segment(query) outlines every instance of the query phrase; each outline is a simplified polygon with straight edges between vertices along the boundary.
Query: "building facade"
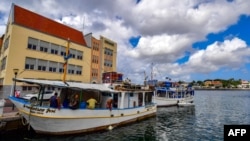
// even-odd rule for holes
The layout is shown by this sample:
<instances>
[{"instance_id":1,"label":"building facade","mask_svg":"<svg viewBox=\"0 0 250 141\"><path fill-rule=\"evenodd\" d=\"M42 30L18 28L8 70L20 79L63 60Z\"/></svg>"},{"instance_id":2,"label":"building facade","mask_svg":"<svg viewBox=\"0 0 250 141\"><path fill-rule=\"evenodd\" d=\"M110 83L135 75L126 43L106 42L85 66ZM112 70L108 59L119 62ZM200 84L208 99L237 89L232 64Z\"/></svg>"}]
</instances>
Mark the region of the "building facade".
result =
<instances>
[{"instance_id":1,"label":"building facade","mask_svg":"<svg viewBox=\"0 0 250 141\"><path fill-rule=\"evenodd\" d=\"M13 4L10 11L9 17L4 36L1 37L0 72L0 98L7 98L9 94L13 91L12 87L13 83L12 78L16 77L19 78L40 79L55 80L62 80L64 76L65 64L67 68L65 80L67 81L84 82L89 83L94 81L93 72L95 72L94 67L101 71L97 74L101 77L102 64L99 69L93 62L93 54L97 54L93 50L93 46L88 46L86 41L82 32L52 20ZM37 91L36 87L16 82L16 91L17 89L24 93L32 91ZM103 60L105 57L101 55L102 51L98 55L100 64L108 61ZM116 61L113 61L114 66L110 68L108 67L103 67L114 71L116 66ZM16 76L12 70L17 69L19 70ZM100 41L101 44L106 41ZM115 60L117 58L111 58Z\"/></svg>"},{"instance_id":2,"label":"building facade","mask_svg":"<svg viewBox=\"0 0 250 141\"><path fill-rule=\"evenodd\" d=\"M96 38L92 36L92 33L88 33L90 34L85 35L85 38L88 46L92 48L91 54L91 70L90 77L91 83L102 83L103 81L103 75L101 74L108 72L116 72L117 64L116 59L117 61L117 43L105 37L101 36L100 35L100 39L96 39Z\"/></svg>"},{"instance_id":3,"label":"building facade","mask_svg":"<svg viewBox=\"0 0 250 141\"><path fill-rule=\"evenodd\" d=\"M210 86L214 87L219 88L223 86L222 82L217 80L208 80L204 81L205 88L206 87L212 87Z\"/></svg>"}]
</instances>

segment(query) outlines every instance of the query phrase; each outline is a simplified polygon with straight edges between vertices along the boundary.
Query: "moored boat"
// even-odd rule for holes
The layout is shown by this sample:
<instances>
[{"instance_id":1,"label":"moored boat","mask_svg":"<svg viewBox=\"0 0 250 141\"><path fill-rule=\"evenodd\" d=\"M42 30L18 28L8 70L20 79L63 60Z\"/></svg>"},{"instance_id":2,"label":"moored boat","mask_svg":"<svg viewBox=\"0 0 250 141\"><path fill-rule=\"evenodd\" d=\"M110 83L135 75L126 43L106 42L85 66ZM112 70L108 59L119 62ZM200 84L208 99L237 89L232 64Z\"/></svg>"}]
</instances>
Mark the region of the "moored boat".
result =
<instances>
[{"instance_id":1,"label":"moored boat","mask_svg":"<svg viewBox=\"0 0 250 141\"><path fill-rule=\"evenodd\" d=\"M123 87L123 85L119 85L111 89L102 84L91 84L72 82L68 82L44 80L24 79L14 79L14 81L40 86L39 93L39 97L37 101L30 101L20 98L15 98L12 94L8 97L15 105L19 112L26 121L37 133L59 135L71 134L89 132L93 132L101 130L110 130L121 125L126 125L132 122L155 116L157 111L156 104L153 100L154 91L143 87ZM43 101L43 93L46 87L53 87L58 88L57 92L60 98L62 103L69 97L78 95L80 103L77 108L73 110L66 106L60 106L57 108L50 107L48 101ZM94 108L88 108L87 101L91 98L95 99L97 102ZM106 102L112 99L110 105Z\"/></svg>"},{"instance_id":2,"label":"moored boat","mask_svg":"<svg viewBox=\"0 0 250 141\"><path fill-rule=\"evenodd\" d=\"M177 106L179 102L193 103L194 101L194 89L190 86L185 87L181 86L178 86L172 87L172 83L170 82L164 82L167 84L162 85L158 85L154 87L155 91L154 100L158 107L164 107L173 106Z\"/></svg>"}]
</instances>

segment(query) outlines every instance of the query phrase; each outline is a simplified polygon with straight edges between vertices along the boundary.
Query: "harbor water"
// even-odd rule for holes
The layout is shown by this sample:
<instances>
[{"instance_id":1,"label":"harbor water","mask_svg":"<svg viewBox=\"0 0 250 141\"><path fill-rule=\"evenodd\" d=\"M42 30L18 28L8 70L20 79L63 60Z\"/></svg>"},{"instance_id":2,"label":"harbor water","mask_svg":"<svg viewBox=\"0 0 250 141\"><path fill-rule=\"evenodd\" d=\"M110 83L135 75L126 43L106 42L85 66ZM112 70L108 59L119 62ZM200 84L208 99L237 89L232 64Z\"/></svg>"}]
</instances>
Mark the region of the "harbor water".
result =
<instances>
[{"instance_id":1,"label":"harbor water","mask_svg":"<svg viewBox=\"0 0 250 141\"><path fill-rule=\"evenodd\" d=\"M31 131L18 130L10 133L1 133L1 140L17 140L52 141L196 141L200 140L205 141L223 141L224 131L224 125L239 125L244 124L250 125L250 112L249 108L250 100L250 91L244 90L237 91L235 90L231 91L227 90L219 91L220 90L206 91L200 90L195 92L195 107L172 107L158 108L157 115L156 117L151 118L125 126L116 128L102 132L87 134L82 134L62 136L54 136L38 135Z\"/></svg>"}]
</instances>

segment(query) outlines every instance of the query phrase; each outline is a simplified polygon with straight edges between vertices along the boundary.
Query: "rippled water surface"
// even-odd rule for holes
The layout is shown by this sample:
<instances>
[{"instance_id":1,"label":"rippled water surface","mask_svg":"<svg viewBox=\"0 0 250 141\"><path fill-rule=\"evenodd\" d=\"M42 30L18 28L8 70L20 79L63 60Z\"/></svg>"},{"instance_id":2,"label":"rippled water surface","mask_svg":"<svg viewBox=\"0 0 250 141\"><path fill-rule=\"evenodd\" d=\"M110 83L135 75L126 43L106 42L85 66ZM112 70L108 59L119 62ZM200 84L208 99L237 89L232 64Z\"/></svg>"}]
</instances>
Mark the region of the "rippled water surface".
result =
<instances>
[{"instance_id":1,"label":"rippled water surface","mask_svg":"<svg viewBox=\"0 0 250 141\"><path fill-rule=\"evenodd\" d=\"M126 126L115 128L110 131L102 132L98 133L74 135L60 137L50 136L44 136L28 133L24 131L18 131L14 133L6 135L3 135L2 139L12 139L12 138L20 140L49 141L60 141L64 140L69 141L168 141L189 141L203 140L201 141L210 140L217 141L223 140L223 128L225 124L250 124L250 112L249 108L250 100L250 91L195 91L195 107L179 107L158 108L157 116L149 119Z\"/></svg>"}]
</instances>

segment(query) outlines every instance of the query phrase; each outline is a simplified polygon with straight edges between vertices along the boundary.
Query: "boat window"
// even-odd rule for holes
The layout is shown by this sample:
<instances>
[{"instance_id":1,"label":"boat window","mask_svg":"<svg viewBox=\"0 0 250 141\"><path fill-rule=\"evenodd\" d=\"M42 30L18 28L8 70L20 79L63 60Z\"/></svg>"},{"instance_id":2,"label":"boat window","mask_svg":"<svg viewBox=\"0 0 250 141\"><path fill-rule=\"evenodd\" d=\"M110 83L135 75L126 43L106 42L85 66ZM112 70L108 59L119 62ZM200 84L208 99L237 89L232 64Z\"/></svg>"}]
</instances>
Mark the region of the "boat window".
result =
<instances>
[{"instance_id":1,"label":"boat window","mask_svg":"<svg viewBox=\"0 0 250 141\"><path fill-rule=\"evenodd\" d=\"M129 94L131 98L132 97L135 95L132 93Z\"/></svg>"},{"instance_id":2,"label":"boat window","mask_svg":"<svg viewBox=\"0 0 250 141\"><path fill-rule=\"evenodd\" d=\"M111 97L112 96L111 93L108 93L104 92L103 91L102 96L110 96Z\"/></svg>"}]
</instances>

